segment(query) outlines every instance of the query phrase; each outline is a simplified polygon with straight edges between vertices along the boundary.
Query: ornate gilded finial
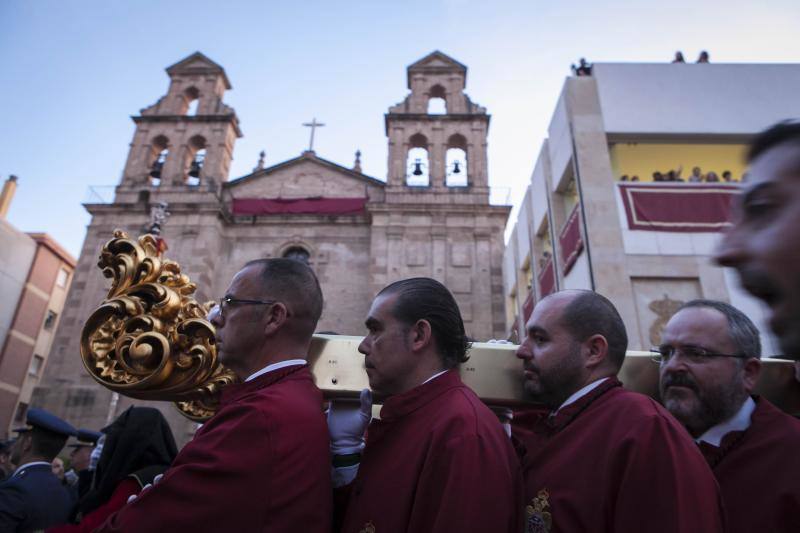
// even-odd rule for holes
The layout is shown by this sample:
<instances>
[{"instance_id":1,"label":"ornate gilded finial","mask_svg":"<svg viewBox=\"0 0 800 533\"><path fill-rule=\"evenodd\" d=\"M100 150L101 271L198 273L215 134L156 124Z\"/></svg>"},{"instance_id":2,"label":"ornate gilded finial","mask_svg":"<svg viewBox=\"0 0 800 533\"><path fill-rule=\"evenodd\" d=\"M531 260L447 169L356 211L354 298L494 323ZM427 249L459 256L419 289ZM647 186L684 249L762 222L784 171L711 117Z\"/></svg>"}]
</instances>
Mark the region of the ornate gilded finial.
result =
<instances>
[{"instance_id":1,"label":"ornate gilded finial","mask_svg":"<svg viewBox=\"0 0 800 533\"><path fill-rule=\"evenodd\" d=\"M258 171L263 169L264 167L265 157L266 153L263 149L259 154L259 158L256 167L254 167L253 172Z\"/></svg>"},{"instance_id":2,"label":"ornate gilded finial","mask_svg":"<svg viewBox=\"0 0 800 533\"><path fill-rule=\"evenodd\" d=\"M174 401L185 416L196 421L202 421L214 414L221 388L238 380L233 373L221 365L217 358L214 326L205 318L213 303L199 304L192 296L197 288L182 271L178 263L163 258L159 238L152 234L143 235L137 240L129 239L126 233L116 229L113 238L102 249L98 266L106 277L112 280L106 300L88 317L81 334L80 352L85 368L96 381L110 390L137 399ZM154 217L154 226L164 222L162 218Z\"/></svg>"},{"instance_id":3,"label":"ornate gilded finial","mask_svg":"<svg viewBox=\"0 0 800 533\"><path fill-rule=\"evenodd\" d=\"M359 148L355 153L355 161L354 165L353 170L357 172L362 172L361 166L361 162L360 158L361 156L361 152Z\"/></svg>"}]
</instances>

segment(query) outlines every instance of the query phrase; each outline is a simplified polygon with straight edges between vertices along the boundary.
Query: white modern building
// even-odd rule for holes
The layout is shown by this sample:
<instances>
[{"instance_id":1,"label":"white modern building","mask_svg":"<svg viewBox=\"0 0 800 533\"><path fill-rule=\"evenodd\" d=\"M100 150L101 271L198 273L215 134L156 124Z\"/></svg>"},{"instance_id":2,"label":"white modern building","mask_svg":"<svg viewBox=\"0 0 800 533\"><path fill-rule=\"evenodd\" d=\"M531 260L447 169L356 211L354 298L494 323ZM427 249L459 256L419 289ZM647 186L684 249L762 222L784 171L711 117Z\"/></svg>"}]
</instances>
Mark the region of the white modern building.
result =
<instances>
[{"instance_id":1,"label":"white modern building","mask_svg":"<svg viewBox=\"0 0 800 533\"><path fill-rule=\"evenodd\" d=\"M748 313L765 333L763 308L738 287L735 275L714 265L710 258L722 231L729 225L731 201L738 192L738 182L746 171L744 157L748 141L756 134L779 120L800 117L800 64L669 64L597 63L589 76L567 77L519 210L504 256L504 285L509 336L516 341L536 301L556 290L572 288L594 289L613 300L628 326L631 349L646 349L659 342L662 327L680 303L699 297L728 301ZM767 333L764 337L764 354L775 354L777 347ZM661 181L656 173L667 179L677 177L684 181ZM703 176L703 182L693 182L692 173Z\"/></svg>"}]
</instances>

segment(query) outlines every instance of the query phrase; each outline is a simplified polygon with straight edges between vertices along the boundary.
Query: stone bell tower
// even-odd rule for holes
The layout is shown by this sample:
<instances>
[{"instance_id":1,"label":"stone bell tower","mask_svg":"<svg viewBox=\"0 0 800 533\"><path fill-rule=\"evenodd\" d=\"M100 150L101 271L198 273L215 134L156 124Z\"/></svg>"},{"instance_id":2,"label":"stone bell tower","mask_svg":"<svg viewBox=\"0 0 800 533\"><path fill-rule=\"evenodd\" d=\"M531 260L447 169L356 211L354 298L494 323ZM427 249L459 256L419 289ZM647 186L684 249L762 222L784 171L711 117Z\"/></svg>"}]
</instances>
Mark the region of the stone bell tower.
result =
<instances>
[{"instance_id":1,"label":"stone bell tower","mask_svg":"<svg viewBox=\"0 0 800 533\"><path fill-rule=\"evenodd\" d=\"M368 206L372 219L370 268L373 294L394 280L418 276L432 277L444 283L453 293L459 305L468 335L477 339L501 338L504 334L501 318L503 311L502 271L503 233L510 207L490 205L487 164L487 136L490 117L484 108L472 102L465 92L467 67L439 51L435 51L407 67L409 93L402 103L390 107L384 119L389 146L385 202Z\"/></svg>"},{"instance_id":2,"label":"stone bell tower","mask_svg":"<svg viewBox=\"0 0 800 533\"><path fill-rule=\"evenodd\" d=\"M385 117L386 133L389 139L389 154L387 184L387 193L410 200L422 192L435 195L439 201L461 203L488 203L487 138L490 117L484 108L472 102L465 92L467 67L439 51L435 51L407 67L408 88L412 91L403 102L391 107Z\"/></svg>"},{"instance_id":3,"label":"stone bell tower","mask_svg":"<svg viewBox=\"0 0 800 533\"><path fill-rule=\"evenodd\" d=\"M170 79L169 91L154 104L141 110L141 115L133 117L136 128L118 194L143 190L173 192L197 190L209 191L217 189L228 177L235 139L242 136L235 111L223 102L224 92L232 88L224 69L198 51L166 69Z\"/></svg>"}]
</instances>

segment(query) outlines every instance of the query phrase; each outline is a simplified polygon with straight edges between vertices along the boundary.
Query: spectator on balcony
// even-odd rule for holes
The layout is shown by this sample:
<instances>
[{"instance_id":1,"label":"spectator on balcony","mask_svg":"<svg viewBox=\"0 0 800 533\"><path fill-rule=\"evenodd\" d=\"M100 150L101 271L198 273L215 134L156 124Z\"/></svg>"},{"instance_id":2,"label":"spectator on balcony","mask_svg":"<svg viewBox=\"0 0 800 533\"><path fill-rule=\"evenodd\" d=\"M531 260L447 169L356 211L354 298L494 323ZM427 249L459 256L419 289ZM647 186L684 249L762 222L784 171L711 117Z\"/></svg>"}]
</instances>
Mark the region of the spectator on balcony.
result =
<instances>
[{"instance_id":1,"label":"spectator on balcony","mask_svg":"<svg viewBox=\"0 0 800 533\"><path fill-rule=\"evenodd\" d=\"M620 179L620 181L625 182L629 181L629 179L628 175L622 175Z\"/></svg>"},{"instance_id":2,"label":"spectator on balcony","mask_svg":"<svg viewBox=\"0 0 800 533\"><path fill-rule=\"evenodd\" d=\"M722 178L724 182L729 182L733 181L733 179L731 171L727 170L725 170L722 174Z\"/></svg>"},{"instance_id":3,"label":"spectator on balcony","mask_svg":"<svg viewBox=\"0 0 800 533\"><path fill-rule=\"evenodd\" d=\"M705 176L701 173L701 168L697 166L693 168L692 173L689 177L688 180L690 182L701 182L705 180Z\"/></svg>"},{"instance_id":4,"label":"spectator on balcony","mask_svg":"<svg viewBox=\"0 0 800 533\"><path fill-rule=\"evenodd\" d=\"M631 183L632 182L636 182L640 181L638 175L635 175L630 178Z\"/></svg>"},{"instance_id":5,"label":"spectator on balcony","mask_svg":"<svg viewBox=\"0 0 800 533\"><path fill-rule=\"evenodd\" d=\"M571 65L571 69L575 76L591 76L593 66L586 61L585 58L580 58L579 63L577 67L573 64Z\"/></svg>"},{"instance_id":6,"label":"spectator on balcony","mask_svg":"<svg viewBox=\"0 0 800 533\"><path fill-rule=\"evenodd\" d=\"M666 181L662 173L658 171L657 171L653 173L652 178L653 176L653 181L658 182Z\"/></svg>"},{"instance_id":7,"label":"spectator on balcony","mask_svg":"<svg viewBox=\"0 0 800 533\"><path fill-rule=\"evenodd\" d=\"M720 180L719 176L715 173L715 172L711 171L707 174L706 178L706 182L719 182Z\"/></svg>"},{"instance_id":8,"label":"spectator on balcony","mask_svg":"<svg viewBox=\"0 0 800 533\"><path fill-rule=\"evenodd\" d=\"M685 60L683 55L681 51L676 51L674 59L673 58L672 63L685 63Z\"/></svg>"},{"instance_id":9,"label":"spectator on balcony","mask_svg":"<svg viewBox=\"0 0 800 533\"><path fill-rule=\"evenodd\" d=\"M709 63L709 55L707 51L701 51L701 52L698 58L697 63Z\"/></svg>"},{"instance_id":10,"label":"spectator on balcony","mask_svg":"<svg viewBox=\"0 0 800 533\"><path fill-rule=\"evenodd\" d=\"M667 173L667 177L666 181L675 182L682 182L684 181L682 177L680 175L681 171L680 169L676 171L675 170L671 170Z\"/></svg>"}]
</instances>

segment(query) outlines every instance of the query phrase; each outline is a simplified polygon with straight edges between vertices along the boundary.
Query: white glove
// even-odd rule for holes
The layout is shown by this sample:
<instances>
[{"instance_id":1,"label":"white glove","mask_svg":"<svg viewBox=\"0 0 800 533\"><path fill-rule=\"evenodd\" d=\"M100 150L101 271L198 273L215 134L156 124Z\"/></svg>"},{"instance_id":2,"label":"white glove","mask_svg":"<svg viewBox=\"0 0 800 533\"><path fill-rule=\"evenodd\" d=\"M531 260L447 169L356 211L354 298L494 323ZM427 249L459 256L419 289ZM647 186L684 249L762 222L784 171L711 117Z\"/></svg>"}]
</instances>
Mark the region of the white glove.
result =
<instances>
[{"instance_id":1,"label":"white glove","mask_svg":"<svg viewBox=\"0 0 800 533\"><path fill-rule=\"evenodd\" d=\"M360 453L364 446L364 434L372 416L372 396L369 388L361 391L359 401L346 399L332 400L327 415L327 420L331 442L331 455L347 455Z\"/></svg>"},{"instance_id":2,"label":"white glove","mask_svg":"<svg viewBox=\"0 0 800 533\"><path fill-rule=\"evenodd\" d=\"M513 410L505 407L494 406L490 406L490 408L495 414L500 422L507 437L511 438L512 431L511 426L511 422L514 417Z\"/></svg>"},{"instance_id":3,"label":"white glove","mask_svg":"<svg viewBox=\"0 0 800 533\"><path fill-rule=\"evenodd\" d=\"M163 477L163 473L155 476L153 480L152 484L148 483L142 489L139 494L134 494L128 497L126 503L130 503L136 500L138 496L142 494L147 490L158 483Z\"/></svg>"}]
</instances>

